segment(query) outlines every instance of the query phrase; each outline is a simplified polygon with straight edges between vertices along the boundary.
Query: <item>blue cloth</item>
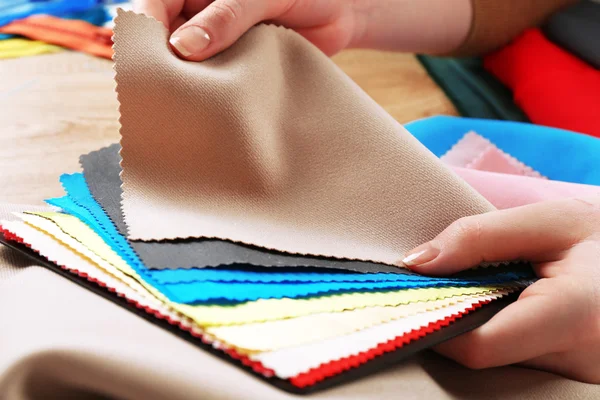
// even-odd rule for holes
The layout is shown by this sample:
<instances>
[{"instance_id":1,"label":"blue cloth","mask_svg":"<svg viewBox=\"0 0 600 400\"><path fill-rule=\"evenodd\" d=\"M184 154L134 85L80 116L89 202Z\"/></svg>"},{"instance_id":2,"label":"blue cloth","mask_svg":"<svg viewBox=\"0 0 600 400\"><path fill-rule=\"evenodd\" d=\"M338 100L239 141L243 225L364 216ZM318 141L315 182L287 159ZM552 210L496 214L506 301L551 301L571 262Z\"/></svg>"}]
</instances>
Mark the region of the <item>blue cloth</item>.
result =
<instances>
[{"instance_id":1,"label":"blue cloth","mask_svg":"<svg viewBox=\"0 0 600 400\"><path fill-rule=\"evenodd\" d=\"M530 271L514 272L504 272L466 279L425 277L416 275L386 274L369 274L329 273L325 274L307 273L293 273L286 279L283 273L277 273L222 269L186 269L163 271L155 271L147 269L129 245L124 236L120 235L109 218L92 196L82 174L61 175L61 182L67 194L65 197L47 200L48 203L61 208L66 212L79 218L89 226L146 281L174 302L189 304L206 303L225 303L255 300L263 298L302 297L334 293L379 290L386 290L446 286L474 286L506 282L531 277ZM373 276L370 280L364 277L369 275ZM311 280L317 278L321 280L317 282Z\"/></svg>"},{"instance_id":2,"label":"blue cloth","mask_svg":"<svg viewBox=\"0 0 600 400\"><path fill-rule=\"evenodd\" d=\"M94 6L93 8L70 12L60 15L54 15L67 19L82 20L98 26L102 26L111 19L111 16L104 6ZM0 34L0 40L11 38L18 35L4 34ZM0 1L0 13L4 12L3 11L2 1ZM0 22L1 22L3 17L0 17ZM19 19L20 18L16 18L12 20ZM37 15L37 12L33 13Z\"/></svg>"},{"instance_id":3,"label":"blue cloth","mask_svg":"<svg viewBox=\"0 0 600 400\"><path fill-rule=\"evenodd\" d=\"M35 14L45 14L60 17L69 13L87 10L94 7L99 4L98 0L48 0L44 1L14 0L0 0L0 26L3 26L15 20L22 19Z\"/></svg>"},{"instance_id":4,"label":"blue cloth","mask_svg":"<svg viewBox=\"0 0 600 400\"><path fill-rule=\"evenodd\" d=\"M489 140L502 150L549 178L553 180L595 185L600 185L600 139L569 131L526 123L443 116L438 116L418 120L404 125L423 145L440 158L469 131L474 131Z\"/></svg>"}]
</instances>

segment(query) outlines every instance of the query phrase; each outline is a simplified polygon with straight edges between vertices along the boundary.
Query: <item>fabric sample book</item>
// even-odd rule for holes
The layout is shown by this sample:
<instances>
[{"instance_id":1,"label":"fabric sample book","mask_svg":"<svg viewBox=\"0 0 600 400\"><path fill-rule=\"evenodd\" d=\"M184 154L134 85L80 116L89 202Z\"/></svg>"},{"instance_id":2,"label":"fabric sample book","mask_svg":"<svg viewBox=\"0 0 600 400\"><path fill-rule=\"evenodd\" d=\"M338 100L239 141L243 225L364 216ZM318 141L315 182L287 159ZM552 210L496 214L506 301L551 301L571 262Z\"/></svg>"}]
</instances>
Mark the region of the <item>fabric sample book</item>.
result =
<instances>
[{"instance_id":1,"label":"fabric sample book","mask_svg":"<svg viewBox=\"0 0 600 400\"><path fill-rule=\"evenodd\" d=\"M60 178L65 196L46 200L58 210L30 209L0 219L0 241L56 273L126 309L174 335L152 345L169 346L176 336L253 374L257 378L289 392L305 394L352 381L406 359L420 351L480 326L511 302L536 279L530 264L510 262L480 266L449 277L421 276L404 268L399 261L407 248L435 235L459 217L495 210L492 204L451 169L487 174L502 170L501 176L550 183L527 164L474 133L463 136L445 158L451 161L449 168L373 102L326 58L303 38L283 28L266 25L255 27L231 49L203 63L187 63L171 53L163 25L145 16L120 12L116 22L115 55L123 141L80 157L84 173L64 173ZM141 216L154 222L145 241L133 233L140 230ZM81 308L85 316L98 310ZM36 317L29 308L23 318ZM189 106L172 108L182 100ZM146 79L149 70L155 79Z\"/></svg>"}]
</instances>

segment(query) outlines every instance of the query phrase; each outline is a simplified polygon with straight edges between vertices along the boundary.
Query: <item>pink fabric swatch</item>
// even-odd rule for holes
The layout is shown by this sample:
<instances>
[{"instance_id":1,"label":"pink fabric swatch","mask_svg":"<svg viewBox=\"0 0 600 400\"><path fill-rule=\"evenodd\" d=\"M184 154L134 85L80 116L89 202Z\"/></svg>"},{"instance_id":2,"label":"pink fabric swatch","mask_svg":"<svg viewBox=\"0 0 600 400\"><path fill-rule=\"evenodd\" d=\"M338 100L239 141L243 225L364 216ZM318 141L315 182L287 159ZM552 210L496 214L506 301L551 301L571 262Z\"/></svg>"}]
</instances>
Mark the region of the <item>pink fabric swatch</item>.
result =
<instances>
[{"instance_id":1,"label":"pink fabric swatch","mask_svg":"<svg viewBox=\"0 0 600 400\"><path fill-rule=\"evenodd\" d=\"M600 195L600 187L596 186L548 180L536 171L499 149L492 143L485 138L473 132L469 132L446 154L440 158L448 165L461 177L496 207L500 209L511 208L543 201L562 199L567 198Z\"/></svg>"},{"instance_id":2,"label":"pink fabric swatch","mask_svg":"<svg viewBox=\"0 0 600 400\"><path fill-rule=\"evenodd\" d=\"M511 156L503 152L487 139L474 132L469 132L458 142L453 146L451 150L441 157L441 160L448 165L458 167L462 167L471 169L517 175L529 176L539 178L545 178L538 172Z\"/></svg>"}]
</instances>

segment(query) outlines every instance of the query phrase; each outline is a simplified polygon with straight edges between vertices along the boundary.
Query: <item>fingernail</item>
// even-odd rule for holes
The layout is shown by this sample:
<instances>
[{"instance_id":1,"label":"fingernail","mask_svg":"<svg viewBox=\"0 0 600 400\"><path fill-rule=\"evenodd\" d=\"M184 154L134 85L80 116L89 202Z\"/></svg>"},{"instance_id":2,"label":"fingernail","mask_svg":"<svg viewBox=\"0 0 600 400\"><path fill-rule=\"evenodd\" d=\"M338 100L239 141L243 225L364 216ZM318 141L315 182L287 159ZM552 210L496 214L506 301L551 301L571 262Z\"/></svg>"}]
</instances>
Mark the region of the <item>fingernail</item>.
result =
<instances>
[{"instance_id":1,"label":"fingernail","mask_svg":"<svg viewBox=\"0 0 600 400\"><path fill-rule=\"evenodd\" d=\"M417 266L431 261L435 259L441 251L430 243L425 244L420 246L407 253L405 257L401 262L407 266Z\"/></svg>"},{"instance_id":2,"label":"fingernail","mask_svg":"<svg viewBox=\"0 0 600 400\"><path fill-rule=\"evenodd\" d=\"M186 57L196 54L204 50L209 44L211 39L207 32L203 29L197 26L192 25L174 33L170 38L170 42L180 54Z\"/></svg>"}]
</instances>

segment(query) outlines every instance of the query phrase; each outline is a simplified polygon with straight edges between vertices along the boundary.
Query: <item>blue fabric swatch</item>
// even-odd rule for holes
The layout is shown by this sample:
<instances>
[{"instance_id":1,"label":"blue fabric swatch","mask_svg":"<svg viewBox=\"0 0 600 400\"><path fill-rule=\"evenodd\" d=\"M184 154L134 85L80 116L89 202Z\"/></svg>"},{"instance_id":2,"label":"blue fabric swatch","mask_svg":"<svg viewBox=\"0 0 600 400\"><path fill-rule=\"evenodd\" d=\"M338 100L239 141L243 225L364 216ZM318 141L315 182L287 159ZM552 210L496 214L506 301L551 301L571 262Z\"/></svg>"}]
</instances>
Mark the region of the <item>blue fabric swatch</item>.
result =
<instances>
[{"instance_id":1,"label":"blue fabric swatch","mask_svg":"<svg viewBox=\"0 0 600 400\"><path fill-rule=\"evenodd\" d=\"M469 131L474 131L489 140L499 148L552 180L595 185L600 185L600 168L598 167L600 150L600 139L586 135L560 129L547 127L526 123L444 116L438 116L418 120L404 125L423 145L440 158Z\"/></svg>"},{"instance_id":2,"label":"blue fabric swatch","mask_svg":"<svg viewBox=\"0 0 600 400\"><path fill-rule=\"evenodd\" d=\"M293 298L345 292L391 290L446 286L475 286L506 282L531 277L529 271L499 273L465 279L425 277L416 275L390 274L341 274L293 273L287 280L284 273L275 273L237 270L205 269L189 269L158 271L147 270L123 236L119 234L112 222L92 196L82 174L61 175L61 182L67 194L65 197L47 200L48 203L61 208L66 212L79 218L89 226L147 282L159 290L172 301L185 304L242 302L260 299L289 297ZM310 280L318 278L327 280L316 282ZM368 281L368 275L374 276Z\"/></svg>"}]
</instances>

